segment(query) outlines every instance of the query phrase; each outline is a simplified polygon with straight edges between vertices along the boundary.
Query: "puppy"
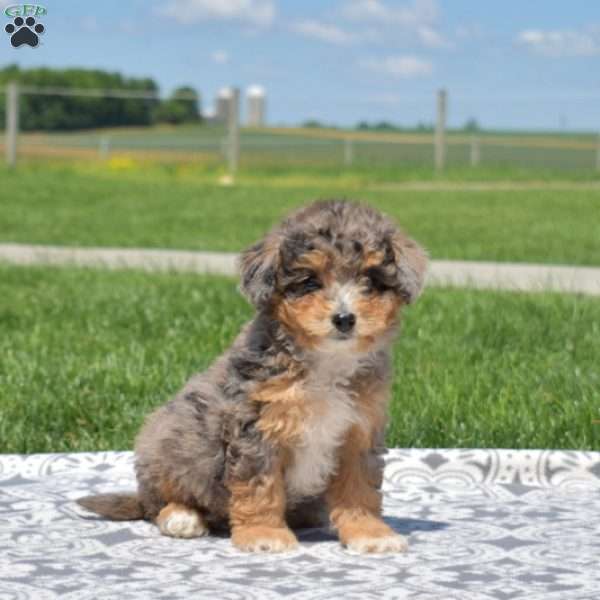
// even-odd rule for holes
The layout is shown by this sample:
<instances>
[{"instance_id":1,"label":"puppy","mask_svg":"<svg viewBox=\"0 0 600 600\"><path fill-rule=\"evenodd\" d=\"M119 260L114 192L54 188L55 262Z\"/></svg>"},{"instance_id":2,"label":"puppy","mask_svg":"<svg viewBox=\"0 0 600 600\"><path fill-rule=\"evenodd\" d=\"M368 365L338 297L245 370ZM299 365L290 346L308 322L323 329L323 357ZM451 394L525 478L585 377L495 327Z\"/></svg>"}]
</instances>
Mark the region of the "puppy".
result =
<instances>
[{"instance_id":1,"label":"puppy","mask_svg":"<svg viewBox=\"0 0 600 600\"><path fill-rule=\"evenodd\" d=\"M390 353L401 307L414 301L421 291L427 262L424 251L384 216L366 205L334 200L317 202L291 215L241 256L241 290L258 311L229 349L206 372L193 376L175 398L149 416L135 444L138 490L135 495L104 495L79 499L81 505L105 517L122 520L145 519L153 521L164 535L185 538L201 536L213 528L229 526L233 544L241 550L275 552L293 549L298 544L291 527L332 524L344 546L358 552L404 552L407 542L381 520L381 494L386 410L390 389Z\"/></svg>"}]
</instances>

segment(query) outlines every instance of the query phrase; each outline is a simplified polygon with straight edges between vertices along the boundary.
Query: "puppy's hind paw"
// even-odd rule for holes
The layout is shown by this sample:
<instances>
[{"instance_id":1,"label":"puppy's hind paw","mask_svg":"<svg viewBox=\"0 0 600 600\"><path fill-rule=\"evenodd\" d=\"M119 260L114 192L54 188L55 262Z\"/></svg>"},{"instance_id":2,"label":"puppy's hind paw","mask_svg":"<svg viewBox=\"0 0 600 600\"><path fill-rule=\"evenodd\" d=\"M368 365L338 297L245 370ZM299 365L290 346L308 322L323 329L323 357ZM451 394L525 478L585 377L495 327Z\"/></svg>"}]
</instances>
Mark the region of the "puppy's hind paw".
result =
<instances>
[{"instance_id":1,"label":"puppy's hind paw","mask_svg":"<svg viewBox=\"0 0 600 600\"><path fill-rule=\"evenodd\" d=\"M161 534L172 537L181 538L189 538L200 537L208 533L207 528L200 514L195 510L179 504L171 503L162 509L156 519Z\"/></svg>"},{"instance_id":2,"label":"puppy's hind paw","mask_svg":"<svg viewBox=\"0 0 600 600\"><path fill-rule=\"evenodd\" d=\"M234 529L232 533L232 542L238 549L248 552L259 552L274 553L290 551L296 548L298 544L297 539L290 529L283 527L278 528L272 527L255 526L253 527L239 527Z\"/></svg>"}]
</instances>

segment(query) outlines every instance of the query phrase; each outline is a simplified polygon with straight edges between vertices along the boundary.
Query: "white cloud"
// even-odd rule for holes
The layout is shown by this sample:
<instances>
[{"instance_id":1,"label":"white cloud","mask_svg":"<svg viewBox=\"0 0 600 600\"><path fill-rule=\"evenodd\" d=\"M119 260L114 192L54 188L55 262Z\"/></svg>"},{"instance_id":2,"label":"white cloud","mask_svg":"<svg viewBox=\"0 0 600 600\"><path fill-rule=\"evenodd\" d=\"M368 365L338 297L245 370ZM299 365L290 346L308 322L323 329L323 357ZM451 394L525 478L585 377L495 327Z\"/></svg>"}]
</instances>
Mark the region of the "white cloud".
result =
<instances>
[{"instance_id":1,"label":"white cloud","mask_svg":"<svg viewBox=\"0 0 600 600\"><path fill-rule=\"evenodd\" d=\"M362 68L374 72L398 78L407 78L430 75L433 71L433 66L431 62L415 56L405 55L407 56L392 56L380 58L361 59L358 64Z\"/></svg>"},{"instance_id":2,"label":"white cloud","mask_svg":"<svg viewBox=\"0 0 600 600\"><path fill-rule=\"evenodd\" d=\"M344 15L349 19L359 21L368 21L407 26L418 26L426 24L431 24L437 21L439 14L438 6L436 0L415 0L411 3L403 6L390 7L379 0L350 0L342 9Z\"/></svg>"},{"instance_id":3,"label":"white cloud","mask_svg":"<svg viewBox=\"0 0 600 600\"><path fill-rule=\"evenodd\" d=\"M600 54L600 31L596 28L591 28L586 31L566 30L547 30L531 29L520 32L516 39L518 44L526 47L531 51L537 54L550 57L579 56L592 56Z\"/></svg>"},{"instance_id":4,"label":"white cloud","mask_svg":"<svg viewBox=\"0 0 600 600\"><path fill-rule=\"evenodd\" d=\"M350 43L356 39L356 36L333 25L313 20L303 20L297 22L292 25L292 30L302 35L323 41L328 43L342 45Z\"/></svg>"},{"instance_id":5,"label":"white cloud","mask_svg":"<svg viewBox=\"0 0 600 600\"><path fill-rule=\"evenodd\" d=\"M439 32L437 27L440 13L436 0L414 0L401 5L387 4L380 0L349 0L342 8L342 15L349 20L372 25L377 27L381 30L387 29L388 34L393 27L394 35L398 35L399 27L403 34L414 38L422 45L429 48L448 48L453 45Z\"/></svg>"},{"instance_id":6,"label":"white cloud","mask_svg":"<svg viewBox=\"0 0 600 600\"><path fill-rule=\"evenodd\" d=\"M223 50L216 50L211 53L211 57L213 61L217 64L225 64L229 62L229 55L227 51Z\"/></svg>"},{"instance_id":7,"label":"white cloud","mask_svg":"<svg viewBox=\"0 0 600 600\"><path fill-rule=\"evenodd\" d=\"M166 5L155 8L158 14L172 18L182 24L192 24L204 21L237 21L256 26L269 26L275 18L275 5L273 0L169 0Z\"/></svg>"},{"instance_id":8,"label":"white cloud","mask_svg":"<svg viewBox=\"0 0 600 600\"><path fill-rule=\"evenodd\" d=\"M361 20L380 21L385 19L388 9L377 0L352 0L343 7L343 14L348 18L352 20Z\"/></svg>"},{"instance_id":9,"label":"white cloud","mask_svg":"<svg viewBox=\"0 0 600 600\"><path fill-rule=\"evenodd\" d=\"M428 26L423 26L418 28L417 33L420 40L424 46L431 48L448 48L452 46L438 31Z\"/></svg>"}]
</instances>

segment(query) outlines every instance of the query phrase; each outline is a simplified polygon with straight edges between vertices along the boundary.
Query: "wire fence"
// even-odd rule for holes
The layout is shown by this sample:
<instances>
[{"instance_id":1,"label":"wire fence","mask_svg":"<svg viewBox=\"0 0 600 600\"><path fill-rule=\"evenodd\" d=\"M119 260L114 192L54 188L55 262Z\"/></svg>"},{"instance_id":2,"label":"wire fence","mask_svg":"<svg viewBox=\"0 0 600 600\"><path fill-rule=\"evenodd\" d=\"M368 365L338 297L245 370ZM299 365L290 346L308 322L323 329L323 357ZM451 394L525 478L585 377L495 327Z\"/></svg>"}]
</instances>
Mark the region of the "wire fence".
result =
<instances>
[{"instance_id":1,"label":"wire fence","mask_svg":"<svg viewBox=\"0 0 600 600\"><path fill-rule=\"evenodd\" d=\"M27 96L53 96L158 100L157 94L132 90L105 90L61 88L8 87L6 91L6 127L0 139L8 163L14 165L20 157L55 157L106 160L116 156L127 155L167 162L180 161L195 161L209 166L226 167L233 174L238 168L249 169L307 168L344 170L417 168L442 170L456 168L512 168L561 171L600 171L600 145L598 136L592 133L554 134L524 134L477 131L453 131L446 128L447 96L443 93L438 94L433 126L421 131L376 131L348 130L320 127L275 128L265 127L239 128L239 95L233 94L224 119L201 123L174 126L126 127L73 131L19 131L19 103ZM192 102L196 97L181 98Z\"/></svg>"}]
</instances>

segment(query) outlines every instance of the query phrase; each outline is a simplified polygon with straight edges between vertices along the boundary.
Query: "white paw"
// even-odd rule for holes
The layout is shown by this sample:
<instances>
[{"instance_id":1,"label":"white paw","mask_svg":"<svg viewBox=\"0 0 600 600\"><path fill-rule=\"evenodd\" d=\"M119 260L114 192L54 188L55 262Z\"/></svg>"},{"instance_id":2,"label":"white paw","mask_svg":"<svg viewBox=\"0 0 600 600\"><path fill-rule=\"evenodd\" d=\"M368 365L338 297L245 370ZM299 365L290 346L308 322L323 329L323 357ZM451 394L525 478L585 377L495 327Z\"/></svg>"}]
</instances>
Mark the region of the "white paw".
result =
<instances>
[{"instance_id":1,"label":"white paw","mask_svg":"<svg viewBox=\"0 0 600 600\"><path fill-rule=\"evenodd\" d=\"M243 545L240 549L250 552L257 552L276 553L290 551L297 547L297 542L291 542L278 539L272 539L267 538L263 539L254 540Z\"/></svg>"},{"instance_id":2,"label":"white paw","mask_svg":"<svg viewBox=\"0 0 600 600\"><path fill-rule=\"evenodd\" d=\"M233 533L232 538L232 542L238 549L248 552L255 552L276 553L294 550L298 547L298 542L294 534L289 530L282 528L273 529L267 528L251 528L245 531L238 531Z\"/></svg>"},{"instance_id":3,"label":"white paw","mask_svg":"<svg viewBox=\"0 0 600 600\"><path fill-rule=\"evenodd\" d=\"M160 532L164 535L180 538L189 538L200 537L206 534L207 530L199 514L193 510L188 510L174 509L164 518L157 520Z\"/></svg>"},{"instance_id":4,"label":"white paw","mask_svg":"<svg viewBox=\"0 0 600 600\"><path fill-rule=\"evenodd\" d=\"M408 547L408 543L405 537L397 534L383 537L366 537L354 539L347 544L347 549L351 551L363 554L368 553L399 553L407 551Z\"/></svg>"}]
</instances>

